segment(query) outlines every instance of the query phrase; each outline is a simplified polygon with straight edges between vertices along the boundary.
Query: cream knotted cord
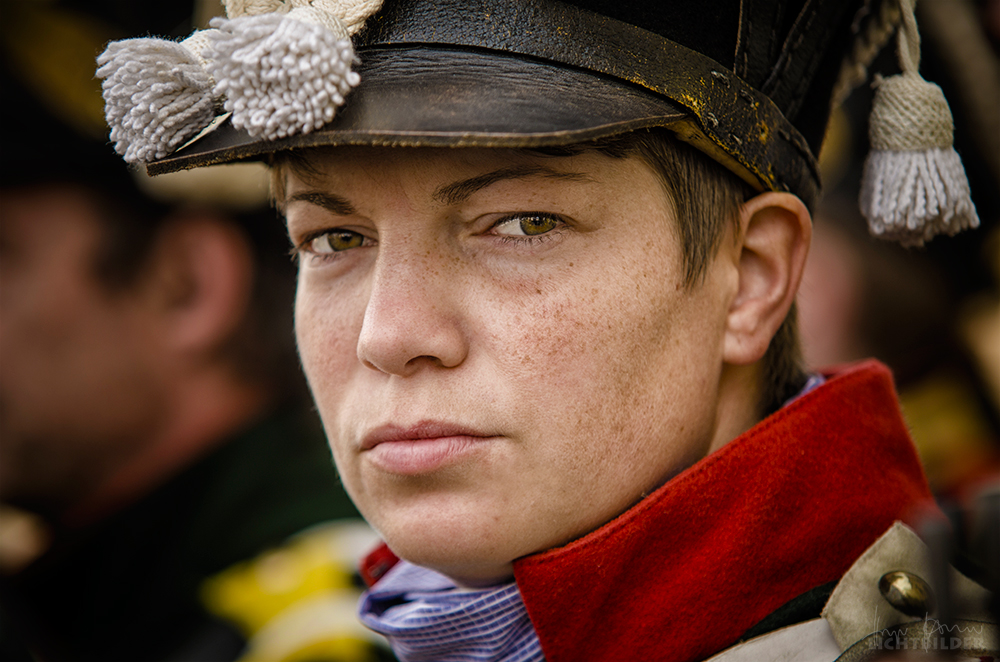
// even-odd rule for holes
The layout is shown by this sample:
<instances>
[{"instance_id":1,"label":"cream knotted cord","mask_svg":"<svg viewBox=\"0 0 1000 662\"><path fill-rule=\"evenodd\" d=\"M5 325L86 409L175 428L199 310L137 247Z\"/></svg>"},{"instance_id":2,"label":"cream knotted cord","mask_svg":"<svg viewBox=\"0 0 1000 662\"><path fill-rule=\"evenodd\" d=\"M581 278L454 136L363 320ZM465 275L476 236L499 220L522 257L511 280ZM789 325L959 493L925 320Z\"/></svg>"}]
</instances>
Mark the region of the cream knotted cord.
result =
<instances>
[{"instance_id":1,"label":"cream knotted cord","mask_svg":"<svg viewBox=\"0 0 1000 662\"><path fill-rule=\"evenodd\" d=\"M354 35L363 27L366 20L377 12L381 7L383 0L313 0L313 6L339 18L344 25L349 35Z\"/></svg>"},{"instance_id":2,"label":"cream knotted cord","mask_svg":"<svg viewBox=\"0 0 1000 662\"><path fill-rule=\"evenodd\" d=\"M294 9L313 8L326 16L321 21L326 22L333 18L342 24L348 35L353 35L362 28L366 20L380 9L383 0L225 0L224 4L227 17L231 19L246 16L252 16L270 13L289 13Z\"/></svg>"},{"instance_id":3,"label":"cream knotted cord","mask_svg":"<svg viewBox=\"0 0 1000 662\"><path fill-rule=\"evenodd\" d=\"M205 53L211 43L210 30L198 30L179 43L186 48L196 57L203 67L207 64L205 57Z\"/></svg>"},{"instance_id":4,"label":"cream knotted cord","mask_svg":"<svg viewBox=\"0 0 1000 662\"><path fill-rule=\"evenodd\" d=\"M904 74L918 74L920 61L920 50L921 40L915 17L915 0L899 0L902 20L897 39L897 49L900 66Z\"/></svg>"},{"instance_id":5,"label":"cream knotted cord","mask_svg":"<svg viewBox=\"0 0 1000 662\"><path fill-rule=\"evenodd\" d=\"M275 12L286 12L285 3L280 0L225 0L224 4L226 16L231 19L243 16L251 16Z\"/></svg>"}]
</instances>

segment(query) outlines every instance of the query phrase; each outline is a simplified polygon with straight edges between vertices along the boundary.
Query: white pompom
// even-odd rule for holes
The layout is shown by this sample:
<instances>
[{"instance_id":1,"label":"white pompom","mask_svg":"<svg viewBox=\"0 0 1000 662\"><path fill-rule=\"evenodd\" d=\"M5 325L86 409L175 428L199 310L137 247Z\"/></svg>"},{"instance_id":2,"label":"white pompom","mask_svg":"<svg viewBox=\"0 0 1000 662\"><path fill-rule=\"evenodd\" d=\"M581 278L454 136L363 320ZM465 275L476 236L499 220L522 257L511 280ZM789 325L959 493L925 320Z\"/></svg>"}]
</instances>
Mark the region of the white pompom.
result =
<instances>
[{"instance_id":1,"label":"white pompom","mask_svg":"<svg viewBox=\"0 0 1000 662\"><path fill-rule=\"evenodd\" d=\"M861 211L868 220L871 233L881 238L894 240L906 246L921 245L939 234L953 235L962 230L978 227L979 221L974 205L971 200L968 182L959 156L952 147L908 151L872 150L865 163L860 196Z\"/></svg>"},{"instance_id":2,"label":"white pompom","mask_svg":"<svg viewBox=\"0 0 1000 662\"><path fill-rule=\"evenodd\" d=\"M98 59L97 76L104 79L103 84L106 117L117 152L128 162L134 164L146 163L165 157L211 122L216 112L212 91L214 84L197 55L180 43L156 38L141 38L112 42Z\"/></svg>"},{"instance_id":3,"label":"white pompom","mask_svg":"<svg viewBox=\"0 0 1000 662\"><path fill-rule=\"evenodd\" d=\"M291 14L272 13L226 20L217 18L211 25L220 29L214 35L208 59L209 72L217 82L215 93L226 96L225 109L232 113L232 124L254 136L272 140L315 130L330 122L347 94L361 79L351 68L355 58L351 41L323 26L297 19Z\"/></svg>"}]
</instances>

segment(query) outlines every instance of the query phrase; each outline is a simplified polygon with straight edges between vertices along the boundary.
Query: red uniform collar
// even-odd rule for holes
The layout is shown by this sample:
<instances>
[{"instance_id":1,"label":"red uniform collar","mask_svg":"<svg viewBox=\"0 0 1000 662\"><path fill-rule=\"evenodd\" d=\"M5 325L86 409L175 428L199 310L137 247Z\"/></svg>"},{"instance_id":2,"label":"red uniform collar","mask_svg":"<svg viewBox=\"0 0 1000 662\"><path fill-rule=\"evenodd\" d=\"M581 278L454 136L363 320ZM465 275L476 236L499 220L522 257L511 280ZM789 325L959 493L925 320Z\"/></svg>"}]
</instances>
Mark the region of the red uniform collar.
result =
<instances>
[{"instance_id":1,"label":"red uniform collar","mask_svg":"<svg viewBox=\"0 0 1000 662\"><path fill-rule=\"evenodd\" d=\"M856 558L896 520L912 516L933 499L897 405L890 373L885 366L870 360L839 373L681 474L612 522L569 545L518 560L514 565L516 579L548 661L647 659L679 662L702 659L734 643L741 634L790 599L841 576Z\"/></svg>"},{"instance_id":2,"label":"red uniform collar","mask_svg":"<svg viewBox=\"0 0 1000 662\"><path fill-rule=\"evenodd\" d=\"M548 662L607 661L642 659L682 662L700 660L734 643L741 634L792 598L839 577L896 519L906 519L931 506L932 497L897 405L891 375L884 365L870 360L828 377L828 382L785 407L678 476L618 518L571 544L517 560L514 565L515 577ZM362 574L371 585L391 567L397 558L383 545L362 562Z\"/></svg>"}]
</instances>

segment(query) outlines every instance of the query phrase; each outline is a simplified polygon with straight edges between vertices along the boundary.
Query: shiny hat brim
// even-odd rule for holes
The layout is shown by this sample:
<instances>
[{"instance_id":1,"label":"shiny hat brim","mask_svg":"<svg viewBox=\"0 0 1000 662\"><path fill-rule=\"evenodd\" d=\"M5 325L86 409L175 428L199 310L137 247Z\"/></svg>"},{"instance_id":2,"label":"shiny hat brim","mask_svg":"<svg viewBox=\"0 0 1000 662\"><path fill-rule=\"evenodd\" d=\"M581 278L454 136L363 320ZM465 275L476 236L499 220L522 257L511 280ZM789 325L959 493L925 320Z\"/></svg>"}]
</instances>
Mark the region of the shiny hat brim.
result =
<instances>
[{"instance_id":1,"label":"shiny hat brim","mask_svg":"<svg viewBox=\"0 0 1000 662\"><path fill-rule=\"evenodd\" d=\"M333 121L313 132L270 141L253 137L224 120L166 158L146 166L151 175L184 169L263 157L276 151L326 146L357 145L382 146L524 148L572 144L639 129L672 126L690 114L671 101L639 87L609 78L517 56L463 50L421 47L401 49L373 49L365 51L356 69L363 82L351 93Z\"/></svg>"},{"instance_id":2,"label":"shiny hat brim","mask_svg":"<svg viewBox=\"0 0 1000 662\"><path fill-rule=\"evenodd\" d=\"M574 143L648 127L665 126L760 190L792 191L811 205L819 196L819 168L807 141L770 97L704 54L642 28L568 4L547 0L395 0L368 21L364 30L354 38L361 80L333 121L312 133L276 140L256 139L223 122L170 157L147 166L151 174L258 157L276 151L324 145L534 147Z\"/></svg>"}]
</instances>

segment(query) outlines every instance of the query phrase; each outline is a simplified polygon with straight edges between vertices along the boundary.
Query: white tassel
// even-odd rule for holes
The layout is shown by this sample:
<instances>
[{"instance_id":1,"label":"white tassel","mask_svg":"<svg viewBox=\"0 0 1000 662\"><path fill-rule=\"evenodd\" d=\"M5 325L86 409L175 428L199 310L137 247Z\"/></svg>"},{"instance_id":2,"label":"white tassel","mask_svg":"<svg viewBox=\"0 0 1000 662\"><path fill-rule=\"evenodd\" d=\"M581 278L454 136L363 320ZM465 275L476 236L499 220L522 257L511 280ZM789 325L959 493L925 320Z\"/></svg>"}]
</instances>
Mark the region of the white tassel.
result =
<instances>
[{"instance_id":1,"label":"white tassel","mask_svg":"<svg viewBox=\"0 0 1000 662\"><path fill-rule=\"evenodd\" d=\"M207 42L205 32L199 32L181 43L156 38L142 38L112 42L98 59L97 76L103 79L106 118L116 150L130 164L147 163L167 156L211 122L215 114L216 100L213 94L214 82L205 68L201 53Z\"/></svg>"},{"instance_id":2,"label":"white tassel","mask_svg":"<svg viewBox=\"0 0 1000 662\"><path fill-rule=\"evenodd\" d=\"M952 147L954 129L952 115L940 87L926 81L917 73L919 64L919 37L913 12L913 0L901 0L903 21L899 35L899 53L903 74L878 81L869 128L871 151L865 163L860 194L861 211L868 220L870 231L877 236L898 241L904 245L921 245L938 234L954 234L964 229L978 227L979 221L970 193L967 178L959 156Z\"/></svg>"},{"instance_id":3,"label":"white tassel","mask_svg":"<svg viewBox=\"0 0 1000 662\"><path fill-rule=\"evenodd\" d=\"M272 140L315 130L330 122L349 91L361 81L351 69L354 59L353 47L342 25L335 31L316 22L317 9L297 8L286 14L272 13L228 19L215 19L211 25L220 29L213 39L208 69L217 81L216 93L225 96L225 109L233 114L231 120L236 128L244 129L253 136Z\"/></svg>"}]
</instances>

